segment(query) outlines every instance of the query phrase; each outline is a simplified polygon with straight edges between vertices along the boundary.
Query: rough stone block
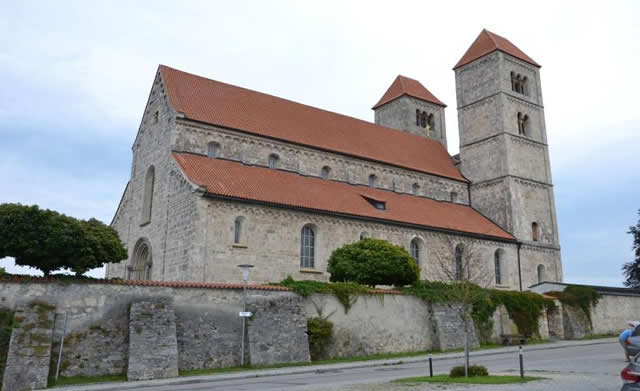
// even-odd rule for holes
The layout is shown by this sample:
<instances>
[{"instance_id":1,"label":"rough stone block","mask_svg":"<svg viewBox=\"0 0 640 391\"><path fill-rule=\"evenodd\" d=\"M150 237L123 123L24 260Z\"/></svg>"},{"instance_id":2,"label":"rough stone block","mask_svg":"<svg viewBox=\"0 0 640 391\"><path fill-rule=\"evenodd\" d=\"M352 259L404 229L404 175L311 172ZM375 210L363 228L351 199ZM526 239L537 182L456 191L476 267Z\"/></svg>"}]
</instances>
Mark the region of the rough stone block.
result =
<instances>
[{"instance_id":1,"label":"rough stone block","mask_svg":"<svg viewBox=\"0 0 640 391\"><path fill-rule=\"evenodd\" d=\"M250 303L249 310L254 313L248 322L248 339L251 365L269 365L281 363L302 362L310 362L307 329L306 316L303 298L290 296L271 299L259 299Z\"/></svg>"},{"instance_id":2,"label":"rough stone block","mask_svg":"<svg viewBox=\"0 0 640 391\"><path fill-rule=\"evenodd\" d=\"M128 380L142 380L174 377L178 376L178 355L175 316L173 304L170 299L154 299L132 303L129 318L129 359L127 375Z\"/></svg>"},{"instance_id":3,"label":"rough stone block","mask_svg":"<svg viewBox=\"0 0 640 391\"><path fill-rule=\"evenodd\" d=\"M479 343L472 320L468 315L464 316L465 321L460 315L462 310L460 305L452 304L430 304L430 322L432 327L433 345L433 350L438 350L442 351L452 349L464 347L464 336L465 322L467 327L470 347L478 347Z\"/></svg>"},{"instance_id":4,"label":"rough stone block","mask_svg":"<svg viewBox=\"0 0 640 391\"><path fill-rule=\"evenodd\" d=\"M33 302L26 305L19 306L16 310L14 316L15 323L12 332L3 379L2 389L8 391L19 391L46 388L48 379L55 311L54 307L44 303Z\"/></svg>"}]
</instances>

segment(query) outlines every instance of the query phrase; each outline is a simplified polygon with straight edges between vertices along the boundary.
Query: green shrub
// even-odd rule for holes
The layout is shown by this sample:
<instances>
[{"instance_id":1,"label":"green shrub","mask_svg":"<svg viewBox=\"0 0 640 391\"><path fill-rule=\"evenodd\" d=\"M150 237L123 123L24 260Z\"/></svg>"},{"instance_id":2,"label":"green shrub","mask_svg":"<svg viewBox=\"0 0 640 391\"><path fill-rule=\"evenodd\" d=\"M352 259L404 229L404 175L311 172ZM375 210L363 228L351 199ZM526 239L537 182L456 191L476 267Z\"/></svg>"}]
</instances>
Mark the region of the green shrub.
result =
<instances>
[{"instance_id":1,"label":"green shrub","mask_svg":"<svg viewBox=\"0 0 640 391\"><path fill-rule=\"evenodd\" d=\"M593 307L597 305L601 296L595 289L585 286L577 286L569 285L561 292L556 291L548 292L547 295L554 296L562 303L582 310L589 321L589 325L593 328L591 315Z\"/></svg>"},{"instance_id":2,"label":"green shrub","mask_svg":"<svg viewBox=\"0 0 640 391\"><path fill-rule=\"evenodd\" d=\"M325 357L327 347L331 341L333 334L333 323L321 317L313 317L307 320L307 329L309 344L310 355L312 360L317 360Z\"/></svg>"},{"instance_id":3,"label":"green shrub","mask_svg":"<svg viewBox=\"0 0 640 391\"><path fill-rule=\"evenodd\" d=\"M484 376L488 376L488 371L486 367L478 365L471 365L468 369L468 373L469 377ZM465 369L464 365L461 366L457 366L452 368L450 372L449 377L453 378L456 377L465 377Z\"/></svg>"},{"instance_id":4,"label":"green shrub","mask_svg":"<svg viewBox=\"0 0 640 391\"><path fill-rule=\"evenodd\" d=\"M404 286L416 282L419 278L419 268L416 262L404 248L392 244L384 240L366 238L355 243L345 245L333 251L328 261L328 271L331 275L330 282L354 282L368 286L383 285Z\"/></svg>"}]
</instances>

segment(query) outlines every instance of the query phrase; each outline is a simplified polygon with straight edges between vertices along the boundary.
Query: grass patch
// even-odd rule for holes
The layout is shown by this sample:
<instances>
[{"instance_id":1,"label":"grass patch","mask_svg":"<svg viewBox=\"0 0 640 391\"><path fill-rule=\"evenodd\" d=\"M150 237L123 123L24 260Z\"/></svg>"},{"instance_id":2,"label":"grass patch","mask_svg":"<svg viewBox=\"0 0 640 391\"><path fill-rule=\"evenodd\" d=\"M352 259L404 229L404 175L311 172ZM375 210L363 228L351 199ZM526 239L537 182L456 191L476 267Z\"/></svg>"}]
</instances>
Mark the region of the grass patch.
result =
<instances>
[{"instance_id":1,"label":"grass patch","mask_svg":"<svg viewBox=\"0 0 640 391\"><path fill-rule=\"evenodd\" d=\"M447 375L437 375L433 377L413 377L394 380L393 383L446 383L469 384L502 384L525 383L532 381L546 379L541 377L535 377L525 376L523 379L516 375L497 375L468 377L469 378L461 377L452 378Z\"/></svg>"},{"instance_id":2,"label":"grass patch","mask_svg":"<svg viewBox=\"0 0 640 391\"><path fill-rule=\"evenodd\" d=\"M52 377L49 381L49 387L55 387L71 385L88 384L92 383L113 382L123 382L127 380L125 373L119 375L113 375L95 376L89 377L85 376L59 377L57 381Z\"/></svg>"}]
</instances>

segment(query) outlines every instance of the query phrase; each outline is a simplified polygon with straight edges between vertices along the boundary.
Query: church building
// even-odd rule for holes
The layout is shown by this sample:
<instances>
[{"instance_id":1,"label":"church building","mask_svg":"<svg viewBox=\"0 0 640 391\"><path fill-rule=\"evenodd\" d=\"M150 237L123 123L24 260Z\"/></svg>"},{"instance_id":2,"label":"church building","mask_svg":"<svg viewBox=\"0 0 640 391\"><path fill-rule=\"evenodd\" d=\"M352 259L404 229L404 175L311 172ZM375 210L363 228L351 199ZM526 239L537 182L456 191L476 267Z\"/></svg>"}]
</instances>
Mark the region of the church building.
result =
<instances>
[{"instance_id":1,"label":"church building","mask_svg":"<svg viewBox=\"0 0 640 391\"><path fill-rule=\"evenodd\" d=\"M128 249L129 259L106 267L106 278L203 282L240 282L239 264L252 264L251 282L276 282L284 278L328 280L327 261L333 250L366 237L384 239L407 249L420 267L422 279L439 280L443 248L450 253L456 271L466 251L473 249L474 260L491 273L487 285L505 289L524 289L543 281L562 282L562 268L541 88L540 65L508 40L484 29L454 67L455 74L460 145L458 156L448 154L444 103L418 81L399 75L373 107L375 123L368 122L159 65L134 145L131 174L112 223Z\"/></svg>"}]
</instances>

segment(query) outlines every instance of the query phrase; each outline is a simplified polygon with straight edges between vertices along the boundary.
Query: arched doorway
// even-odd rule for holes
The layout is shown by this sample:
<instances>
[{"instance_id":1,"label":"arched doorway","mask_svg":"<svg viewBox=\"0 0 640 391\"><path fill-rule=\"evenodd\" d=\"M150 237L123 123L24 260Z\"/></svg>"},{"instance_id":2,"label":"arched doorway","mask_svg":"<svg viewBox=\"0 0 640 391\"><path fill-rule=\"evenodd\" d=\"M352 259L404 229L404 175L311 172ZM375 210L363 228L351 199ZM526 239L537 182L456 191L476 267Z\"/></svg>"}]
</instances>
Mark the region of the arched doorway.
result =
<instances>
[{"instance_id":1,"label":"arched doorway","mask_svg":"<svg viewBox=\"0 0 640 391\"><path fill-rule=\"evenodd\" d=\"M132 257L132 262L129 268L129 280L149 280L151 275L152 260L151 245L147 239L140 239L135 245Z\"/></svg>"}]
</instances>

